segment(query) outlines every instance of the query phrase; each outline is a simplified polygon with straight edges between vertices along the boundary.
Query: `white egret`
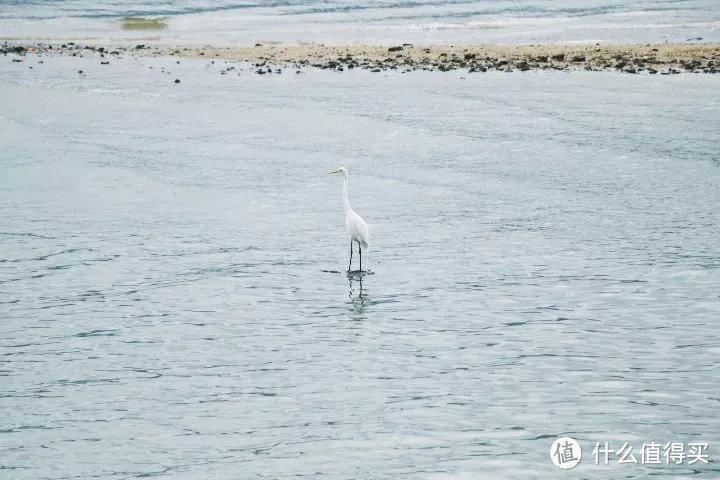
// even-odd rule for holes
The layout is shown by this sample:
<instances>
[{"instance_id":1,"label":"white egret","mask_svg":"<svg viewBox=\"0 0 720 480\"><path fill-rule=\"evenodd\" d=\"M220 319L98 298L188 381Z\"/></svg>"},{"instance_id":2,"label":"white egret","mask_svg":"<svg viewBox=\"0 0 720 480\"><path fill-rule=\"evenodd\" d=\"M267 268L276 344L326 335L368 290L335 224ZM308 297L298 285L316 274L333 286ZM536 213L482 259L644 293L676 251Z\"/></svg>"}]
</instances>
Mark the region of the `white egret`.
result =
<instances>
[{"instance_id":1,"label":"white egret","mask_svg":"<svg viewBox=\"0 0 720 480\"><path fill-rule=\"evenodd\" d=\"M348 269L348 274L351 270L353 247L353 242L357 242L358 246L360 261L360 267L359 272L362 272L362 247L368 248L369 237L368 226L364 219L351 208L348 197L348 173L345 167L340 167L328 173L333 174L341 173L344 175L343 192L343 199L346 221L346 226L350 239L350 261Z\"/></svg>"}]
</instances>

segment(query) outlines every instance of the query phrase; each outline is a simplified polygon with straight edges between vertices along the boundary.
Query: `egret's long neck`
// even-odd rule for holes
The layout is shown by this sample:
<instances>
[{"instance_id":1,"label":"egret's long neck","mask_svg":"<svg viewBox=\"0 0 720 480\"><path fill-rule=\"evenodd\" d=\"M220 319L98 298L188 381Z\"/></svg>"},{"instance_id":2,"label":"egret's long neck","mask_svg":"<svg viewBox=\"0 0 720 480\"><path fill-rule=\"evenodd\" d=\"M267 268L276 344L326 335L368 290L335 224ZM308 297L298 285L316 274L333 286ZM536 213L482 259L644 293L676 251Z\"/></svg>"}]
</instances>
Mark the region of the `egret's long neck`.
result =
<instances>
[{"instance_id":1,"label":"egret's long neck","mask_svg":"<svg viewBox=\"0 0 720 480\"><path fill-rule=\"evenodd\" d=\"M344 209L346 213L347 214L350 210L351 209L348 196L348 177L346 173L343 185L343 199Z\"/></svg>"}]
</instances>

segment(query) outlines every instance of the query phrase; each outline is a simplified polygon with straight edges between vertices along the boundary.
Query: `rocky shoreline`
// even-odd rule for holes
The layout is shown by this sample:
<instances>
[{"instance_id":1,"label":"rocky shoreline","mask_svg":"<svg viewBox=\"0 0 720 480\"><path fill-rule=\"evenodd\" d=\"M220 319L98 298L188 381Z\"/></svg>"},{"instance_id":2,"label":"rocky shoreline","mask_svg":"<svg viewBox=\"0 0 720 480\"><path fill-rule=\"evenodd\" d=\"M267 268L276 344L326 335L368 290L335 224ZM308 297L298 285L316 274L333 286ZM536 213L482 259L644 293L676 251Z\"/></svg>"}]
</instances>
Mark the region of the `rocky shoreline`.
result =
<instances>
[{"instance_id":1,"label":"rocky shoreline","mask_svg":"<svg viewBox=\"0 0 720 480\"><path fill-rule=\"evenodd\" d=\"M0 54L17 58L28 55L59 55L80 56L97 55L101 63L126 56L143 57L166 57L221 60L245 63L258 74L278 73L289 68L299 72L305 68L316 68L340 72L355 69L364 69L372 72L395 71L406 72L419 70L432 71L464 71L468 73L551 70L570 71L612 71L634 74L720 73L720 44L596 45L491 45L423 46L408 44L385 46L363 45L345 45L258 43L252 46L234 46L172 47L146 44L101 46L73 42L59 43L24 43L6 42L0 46Z\"/></svg>"}]
</instances>

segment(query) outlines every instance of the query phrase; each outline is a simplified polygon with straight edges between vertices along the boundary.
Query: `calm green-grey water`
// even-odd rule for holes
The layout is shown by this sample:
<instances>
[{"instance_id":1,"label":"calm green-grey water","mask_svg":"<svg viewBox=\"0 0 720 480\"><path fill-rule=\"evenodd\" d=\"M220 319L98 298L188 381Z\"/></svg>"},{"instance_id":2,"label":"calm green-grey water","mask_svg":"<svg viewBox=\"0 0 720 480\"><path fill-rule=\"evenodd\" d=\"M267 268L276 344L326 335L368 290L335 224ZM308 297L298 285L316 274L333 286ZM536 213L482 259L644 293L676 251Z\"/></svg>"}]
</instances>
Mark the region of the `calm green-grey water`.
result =
<instances>
[{"instance_id":1,"label":"calm green-grey water","mask_svg":"<svg viewBox=\"0 0 720 480\"><path fill-rule=\"evenodd\" d=\"M361 43L496 43L652 43L720 42L720 11L717 0L555 0L551 2L532 0L182 0L51 0L0 0L0 37L93 38L106 42L121 38L152 39L172 44L184 43L197 44L251 44L258 41ZM165 29L135 31L121 29L123 17L163 18Z\"/></svg>"},{"instance_id":2,"label":"calm green-grey water","mask_svg":"<svg viewBox=\"0 0 720 480\"><path fill-rule=\"evenodd\" d=\"M100 67L96 59L45 58L42 65L30 56L22 63L0 62L0 362L0 477L9 479L124 478L263 478L400 479L690 476L717 477L720 439L718 432L720 279L718 120L720 116L720 79L714 76L631 76L608 73L448 74L291 71L261 77L246 70L221 76L222 63L128 59ZM607 440L614 449L627 442L638 452L643 442L707 442L710 464L594 466L592 447ZM350 169L350 203L371 225L371 247L363 252L363 267L374 272L361 280L343 275L348 255L339 178L325 173L343 164ZM567 434L583 446L583 462L569 473L556 469L547 454L553 439Z\"/></svg>"}]
</instances>

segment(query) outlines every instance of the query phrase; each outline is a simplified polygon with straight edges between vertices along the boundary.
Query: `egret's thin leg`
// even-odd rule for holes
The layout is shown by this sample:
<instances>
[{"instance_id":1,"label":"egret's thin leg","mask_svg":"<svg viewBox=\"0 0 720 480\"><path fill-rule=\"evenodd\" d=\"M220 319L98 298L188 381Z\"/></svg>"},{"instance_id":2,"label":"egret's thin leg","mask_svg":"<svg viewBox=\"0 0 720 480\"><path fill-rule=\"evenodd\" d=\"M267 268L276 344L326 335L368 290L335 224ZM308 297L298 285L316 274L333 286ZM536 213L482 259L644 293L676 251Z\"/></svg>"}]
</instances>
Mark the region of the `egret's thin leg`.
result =
<instances>
[{"instance_id":1,"label":"egret's thin leg","mask_svg":"<svg viewBox=\"0 0 720 480\"><path fill-rule=\"evenodd\" d=\"M362 251L360 242L358 242L359 254L359 259L360 267L359 271L362 272Z\"/></svg>"},{"instance_id":2,"label":"egret's thin leg","mask_svg":"<svg viewBox=\"0 0 720 480\"><path fill-rule=\"evenodd\" d=\"M351 270L351 269L353 250L352 246L353 242L351 238L350 245L350 259L348 269L348 274Z\"/></svg>"}]
</instances>

